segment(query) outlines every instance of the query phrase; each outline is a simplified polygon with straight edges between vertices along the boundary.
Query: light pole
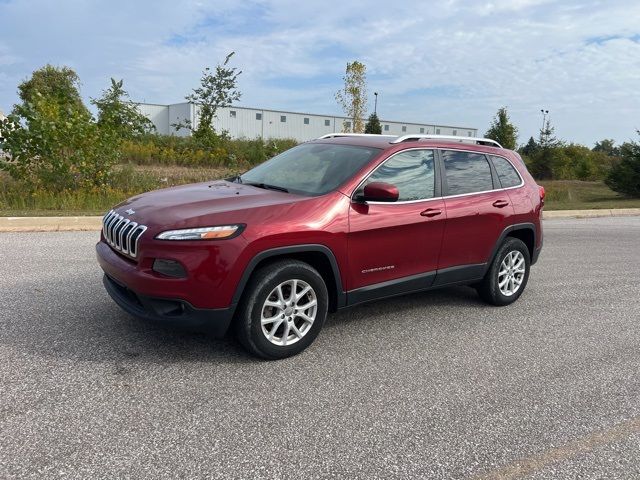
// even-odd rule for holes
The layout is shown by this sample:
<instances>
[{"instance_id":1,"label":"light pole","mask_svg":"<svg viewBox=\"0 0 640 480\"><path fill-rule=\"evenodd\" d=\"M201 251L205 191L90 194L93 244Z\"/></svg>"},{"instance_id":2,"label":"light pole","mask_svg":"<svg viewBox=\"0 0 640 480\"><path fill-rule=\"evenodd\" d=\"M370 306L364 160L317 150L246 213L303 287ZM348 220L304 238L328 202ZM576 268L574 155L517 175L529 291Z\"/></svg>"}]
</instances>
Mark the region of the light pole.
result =
<instances>
[{"instance_id":1,"label":"light pole","mask_svg":"<svg viewBox=\"0 0 640 480\"><path fill-rule=\"evenodd\" d=\"M545 134L544 136L545 127L546 117L549 113L549 110L542 109L540 110L543 115L542 128L541 126L540 138L541 142L543 141Z\"/></svg>"},{"instance_id":2,"label":"light pole","mask_svg":"<svg viewBox=\"0 0 640 480\"><path fill-rule=\"evenodd\" d=\"M543 115L542 130L544 130L544 128L546 117L549 112L549 110L542 109L540 110Z\"/></svg>"},{"instance_id":3,"label":"light pole","mask_svg":"<svg viewBox=\"0 0 640 480\"><path fill-rule=\"evenodd\" d=\"M378 92L374 92L375 101L374 104L374 113L377 117L377 104Z\"/></svg>"}]
</instances>

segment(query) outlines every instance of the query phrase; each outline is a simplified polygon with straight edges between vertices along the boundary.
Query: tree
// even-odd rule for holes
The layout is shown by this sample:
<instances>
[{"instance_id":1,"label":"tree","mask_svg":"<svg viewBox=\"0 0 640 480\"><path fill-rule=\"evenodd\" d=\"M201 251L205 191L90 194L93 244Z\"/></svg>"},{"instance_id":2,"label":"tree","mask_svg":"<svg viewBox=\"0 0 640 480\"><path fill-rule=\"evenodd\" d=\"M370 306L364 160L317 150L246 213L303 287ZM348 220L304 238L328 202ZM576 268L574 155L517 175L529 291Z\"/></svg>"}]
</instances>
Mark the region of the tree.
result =
<instances>
[{"instance_id":1,"label":"tree","mask_svg":"<svg viewBox=\"0 0 640 480\"><path fill-rule=\"evenodd\" d=\"M613 157L617 157L620 153L620 149L615 146L615 141L612 139L603 139L603 140L596 142L592 150L595 152L601 152Z\"/></svg>"},{"instance_id":2,"label":"tree","mask_svg":"<svg viewBox=\"0 0 640 480\"><path fill-rule=\"evenodd\" d=\"M66 67L57 67L47 64L47 65L33 72L31 78L22 82L18 87L18 94L23 104L35 102L40 97L44 97L56 102L65 108L87 113L89 113L81 98L79 91L80 81L76 72L70 68Z\"/></svg>"},{"instance_id":3,"label":"tree","mask_svg":"<svg viewBox=\"0 0 640 480\"><path fill-rule=\"evenodd\" d=\"M218 109L230 106L241 98L241 93L237 88L237 79L242 72L235 67L228 66L230 60L236 52L231 52L226 57L223 63L217 65L214 72L207 66L203 72L200 82L200 87L194 89L192 94L185 96L186 100L197 105L199 109L199 117L197 126L195 130L188 119L175 125L178 129L185 128L191 130L195 138L206 142L213 141L217 139L213 126L213 121Z\"/></svg>"},{"instance_id":4,"label":"tree","mask_svg":"<svg viewBox=\"0 0 640 480\"><path fill-rule=\"evenodd\" d=\"M577 144L571 143L562 147L560 152L564 160L561 165L556 165L556 171L554 171L554 178L562 179L595 180L598 174L598 167L596 164L598 153L592 151L587 147Z\"/></svg>"},{"instance_id":5,"label":"tree","mask_svg":"<svg viewBox=\"0 0 640 480\"><path fill-rule=\"evenodd\" d=\"M503 147L512 150L516 148L517 144L517 137L518 129L510 121L506 107L502 107L498 111L495 116L488 131L486 132L485 137L498 141Z\"/></svg>"},{"instance_id":6,"label":"tree","mask_svg":"<svg viewBox=\"0 0 640 480\"><path fill-rule=\"evenodd\" d=\"M110 130L100 128L82 102L77 88L78 78L74 71L67 68L57 69L47 66L33 73L33 77L18 87L23 102L16 105L10 115L0 123L1 148L7 155L0 158L0 169L6 171L15 179L24 183L27 188L34 189L40 187L54 191L84 187L98 187L106 184L112 167L117 162L119 155L117 136ZM44 77L58 83L45 85L41 83ZM58 75L52 69L65 74ZM45 93L39 92L42 87Z\"/></svg>"},{"instance_id":7,"label":"tree","mask_svg":"<svg viewBox=\"0 0 640 480\"><path fill-rule=\"evenodd\" d=\"M380 123L379 119L376 113L374 111L369 117L367 122L365 126L365 133L372 134L382 134L382 127Z\"/></svg>"},{"instance_id":8,"label":"tree","mask_svg":"<svg viewBox=\"0 0 640 480\"><path fill-rule=\"evenodd\" d=\"M537 151L530 158L531 174L538 179L550 179L554 178L554 172L557 176L561 168L564 159L559 149L562 143L558 141L554 135L555 128L550 125L550 120L547 120L540 132Z\"/></svg>"},{"instance_id":9,"label":"tree","mask_svg":"<svg viewBox=\"0 0 640 480\"><path fill-rule=\"evenodd\" d=\"M547 119L543 127L540 131L539 136L539 145L541 149L548 148L552 148L559 145L558 141L554 134L556 129L550 125L550 119Z\"/></svg>"},{"instance_id":10,"label":"tree","mask_svg":"<svg viewBox=\"0 0 640 480\"><path fill-rule=\"evenodd\" d=\"M538 143L537 143L533 137L532 135L526 145L520 148L519 151L522 154L528 157L529 157L535 154L539 147Z\"/></svg>"},{"instance_id":11,"label":"tree","mask_svg":"<svg viewBox=\"0 0 640 480\"><path fill-rule=\"evenodd\" d=\"M640 198L640 143L634 142L625 142L620 148L620 160L614 164L604 182L613 190L624 195Z\"/></svg>"},{"instance_id":12,"label":"tree","mask_svg":"<svg viewBox=\"0 0 640 480\"><path fill-rule=\"evenodd\" d=\"M367 101L366 86L366 66L362 63L358 61L347 63L345 74L343 78L344 84L344 88L335 93L335 98L343 110L346 116L352 119L352 124L351 131L355 133L362 133L364 129L363 118ZM349 129L345 121L343 125L343 131L348 133Z\"/></svg>"},{"instance_id":13,"label":"tree","mask_svg":"<svg viewBox=\"0 0 640 480\"><path fill-rule=\"evenodd\" d=\"M123 87L123 80L117 81L111 77L111 86L103 92L102 96L98 99L92 99L91 103L97 107L98 111L98 125L103 129L107 129L111 130L122 139L129 139L147 133L155 131L153 123L145 116L140 113L137 108L138 105L128 101L129 96Z\"/></svg>"}]
</instances>

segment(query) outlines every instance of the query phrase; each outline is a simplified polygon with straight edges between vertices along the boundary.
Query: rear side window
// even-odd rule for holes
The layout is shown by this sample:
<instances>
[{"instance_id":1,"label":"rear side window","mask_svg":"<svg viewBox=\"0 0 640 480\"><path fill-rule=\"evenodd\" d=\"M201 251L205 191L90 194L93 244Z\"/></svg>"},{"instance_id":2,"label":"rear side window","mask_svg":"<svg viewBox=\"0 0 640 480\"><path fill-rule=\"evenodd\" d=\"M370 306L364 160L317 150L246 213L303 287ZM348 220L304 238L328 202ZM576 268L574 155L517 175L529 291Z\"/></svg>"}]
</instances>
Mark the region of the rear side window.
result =
<instances>
[{"instance_id":1,"label":"rear side window","mask_svg":"<svg viewBox=\"0 0 640 480\"><path fill-rule=\"evenodd\" d=\"M521 184L521 178L515 169L509 161L501 157L494 156L490 156L499 178L502 188L507 188L517 186Z\"/></svg>"},{"instance_id":2,"label":"rear side window","mask_svg":"<svg viewBox=\"0 0 640 480\"><path fill-rule=\"evenodd\" d=\"M384 182L395 185L399 191L399 201L408 201L434 198L435 191L434 150L410 150L394 155L383 163L367 180L365 184L376 182ZM358 195L362 192L364 185L359 190Z\"/></svg>"},{"instance_id":3,"label":"rear side window","mask_svg":"<svg viewBox=\"0 0 640 480\"><path fill-rule=\"evenodd\" d=\"M477 192L488 191L494 189L490 165L484 155L469 152L451 151L442 151L448 188L448 195L457 195Z\"/></svg>"}]
</instances>

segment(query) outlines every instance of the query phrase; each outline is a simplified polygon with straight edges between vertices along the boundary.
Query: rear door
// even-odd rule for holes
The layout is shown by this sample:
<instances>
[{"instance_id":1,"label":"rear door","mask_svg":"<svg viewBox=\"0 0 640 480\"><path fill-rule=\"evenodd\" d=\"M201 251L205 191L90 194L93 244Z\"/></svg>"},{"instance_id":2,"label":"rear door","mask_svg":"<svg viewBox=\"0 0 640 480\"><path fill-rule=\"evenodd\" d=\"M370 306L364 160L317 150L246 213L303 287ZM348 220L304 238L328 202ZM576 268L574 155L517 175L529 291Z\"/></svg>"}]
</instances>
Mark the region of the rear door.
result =
<instances>
[{"instance_id":1,"label":"rear door","mask_svg":"<svg viewBox=\"0 0 640 480\"><path fill-rule=\"evenodd\" d=\"M507 225L507 221L514 213L508 193L502 189L493 167L484 154L475 152L458 150L441 150L441 163L444 173L442 178L447 218L436 284L440 285L453 282L481 278L498 239Z\"/></svg>"},{"instance_id":2,"label":"rear door","mask_svg":"<svg viewBox=\"0 0 640 480\"><path fill-rule=\"evenodd\" d=\"M355 191L350 206L348 248L349 262L348 289L352 290L386 282L403 289L409 290L429 287L435 276L446 216L443 201L440 197L440 182L436 182L436 171L438 167L433 149L411 149L399 152L383 162ZM399 198L397 202L363 202L356 199L366 184L374 181L390 183L399 188ZM372 297L385 293L370 291ZM365 300L357 295L357 301Z\"/></svg>"}]
</instances>

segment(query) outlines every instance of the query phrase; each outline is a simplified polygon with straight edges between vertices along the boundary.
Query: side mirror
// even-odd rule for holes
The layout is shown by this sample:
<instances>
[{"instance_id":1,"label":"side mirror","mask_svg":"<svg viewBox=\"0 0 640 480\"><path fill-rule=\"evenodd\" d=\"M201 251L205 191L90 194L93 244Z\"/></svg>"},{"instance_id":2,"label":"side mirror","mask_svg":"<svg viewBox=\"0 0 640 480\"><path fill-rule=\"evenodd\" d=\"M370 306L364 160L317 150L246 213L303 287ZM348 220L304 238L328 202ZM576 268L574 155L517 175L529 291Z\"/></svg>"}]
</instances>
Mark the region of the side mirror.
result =
<instances>
[{"instance_id":1,"label":"side mirror","mask_svg":"<svg viewBox=\"0 0 640 480\"><path fill-rule=\"evenodd\" d=\"M364 201L393 202L397 201L399 197L399 192L397 186L383 182L373 182L365 185L361 199Z\"/></svg>"}]
</instances>

